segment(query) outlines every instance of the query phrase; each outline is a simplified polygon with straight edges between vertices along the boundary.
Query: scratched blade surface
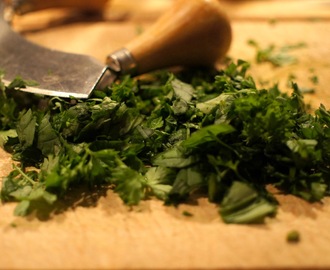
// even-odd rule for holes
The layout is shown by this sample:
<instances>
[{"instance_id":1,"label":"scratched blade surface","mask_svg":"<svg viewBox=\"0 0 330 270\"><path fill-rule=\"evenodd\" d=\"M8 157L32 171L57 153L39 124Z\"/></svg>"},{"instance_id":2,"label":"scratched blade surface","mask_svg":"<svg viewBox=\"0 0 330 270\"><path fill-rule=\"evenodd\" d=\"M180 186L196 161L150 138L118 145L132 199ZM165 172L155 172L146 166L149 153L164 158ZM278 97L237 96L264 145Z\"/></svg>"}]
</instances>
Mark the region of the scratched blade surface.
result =
<instances>
[{"instance_id":1,"label":"scratched blade surface","mask_svg":"<svg viewBox=\"0 0 330 270\"><path fill-rule=\"evenodd\" d=\"M37 82L38 86L28 87L22 91L25 91L40 94L54 96L66 97L87 98L90 94L106 71L105 66L100 63L95 59L86 55L71 54L53 50L37 45L26 40L21 36L13 31L3 18L4 10L4 3L0 0L0 70L4 70L4 82L9 82L19 75L25 80L31 80Z\"/></svg>"}]
</instances>

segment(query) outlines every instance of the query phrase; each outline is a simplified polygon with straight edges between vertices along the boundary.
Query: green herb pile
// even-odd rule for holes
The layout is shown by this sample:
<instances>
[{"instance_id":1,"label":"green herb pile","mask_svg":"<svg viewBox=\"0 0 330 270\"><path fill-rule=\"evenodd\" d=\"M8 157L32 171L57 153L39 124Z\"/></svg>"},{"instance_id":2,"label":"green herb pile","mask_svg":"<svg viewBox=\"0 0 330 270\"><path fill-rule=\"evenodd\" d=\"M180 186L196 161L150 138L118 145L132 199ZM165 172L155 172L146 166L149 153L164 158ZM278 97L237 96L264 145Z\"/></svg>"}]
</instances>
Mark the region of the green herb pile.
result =
<instances>
[{"instance_id":1,"label":"green herb pile","mask_svg":"<svg viewBox=\"0 0 330 270\"><path fill-rule=\"evenodd\" d=\"M22 81L18 79L6 87L1 83L0 113L1 143L5 150L11 152L14 160L18 161L9 175L3 179L1 197L3 201L19 201L15 211L16 215L27 215L40 203L51 204L79 185L96 186L106 185L115 190L126 204L135 205L144 199L156 197L166 203L175 205L188 199L195 194L208 197L210 201L219 205L219 213L226 223L247 223L262 222L265 217L274 215L278 206L276 199L267 189L270 184L283 192L301 197L309 201L318 201L329 194L330 176L330 112L322 105L313 114L309 114L298 86L294 83L290 94L282 93L276 85L268 89L257 89L255 82L247 73L250 64L243 61L227 64L225 69L217 71L204 71L197 70L175 74L164 72L155 73L139 79L125 77L103 91L95 91L94 96L86 100L52 98L48 100L41 97L34 105L22 104L15 96L15 89L22 86Z\"/></svg>"}]
</instances>

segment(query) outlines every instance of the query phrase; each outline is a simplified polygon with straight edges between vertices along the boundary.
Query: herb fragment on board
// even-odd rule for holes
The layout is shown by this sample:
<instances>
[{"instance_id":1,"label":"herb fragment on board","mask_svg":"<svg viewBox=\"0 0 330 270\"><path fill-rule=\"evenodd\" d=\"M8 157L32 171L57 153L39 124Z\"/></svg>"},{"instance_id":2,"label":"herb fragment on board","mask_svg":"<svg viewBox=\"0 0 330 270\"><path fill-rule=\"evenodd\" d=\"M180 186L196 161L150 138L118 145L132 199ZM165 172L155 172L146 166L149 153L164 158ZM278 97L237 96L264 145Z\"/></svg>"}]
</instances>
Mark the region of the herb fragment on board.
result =
<instances>
[{"instance_id":1,"label":"herb fragment on board","mask_svg":"<svg viewBox=\"0 0 330 270\"><path fill-rule=\"evenodd\" d=\"M194 215L192 213L186 210L185 209L182 213L182 215L186 216L187 217L191 217Z\"/></svg>"},{"instance_id":2,"label":"herb fragment on board","mask_svg":"<svg viewBox=\"0 0 330 270\"><path fill-rule=\"evenodd\" d=\"M17 163L11 173L2 180L1 201L15 201L19 202L14 214L26 216L42 204L53 205L77 186L99 187L106 186L113 188L127 205L134 205L145 199L158 198L168 204L177 204L186 200L197 192L219 206L219 213L226 223L258 223L276 214L278 201L265 187L272 185L283 192L301 197L308 201L318 201L329 194L330 182L330 112L322 105L312 114L308 113L301 90L295 82L291 84L292 90L290 94L281 92L277 85L264 89L258 89L252 77L247 75L250 63L240 60L236 63L230 62L223 70L213 71L191 70L173 74L166 71L154 73L139 79L126 77L101 91L95 91L94 96L86 100L34 97L33 102L22 104L15 94L17 89L0 83L0 108L1 146L10 153ZM43 104L42 109L36 104Z\"/></svg>"},{"instance_id":3,"label":"herb fragment on board","mask_svg":"<svg viewBox=\"0 0 330 270\"><path fill-rule=\"evenodd\" d=\"M264 48L259 45L256 40L248 40L248 44L255 48L256 50L256 62L259 63L268 62L272 64L273 66L278 67L294 64L298 62L298 59L290 53L293 50L306 47L306 44L302 42L291 45L287 45L280 47L276 46L272 44Z\"/></svg>"},{"instance_id":4,"label":"herb fragment on board","mask_svg":"<svg viewBox=\"0 0 330 270\"><path fill-rule=\"evenodd\" d=\"M312 83L316 85L319 83L319 79L317 75L313 75L309 78Z\"/></svg>"},{"instance_id":5,"label":"herb fragment on board","mask_svg":"<svg viewBox=\"0 0 330 270\"><path fill-rule=\"evenodd\" d=\"M300 234L297 230L293 230L288 233L286 238L287 242L292 243L299 243L301 239Z\"/></svg>"}]
</instances>

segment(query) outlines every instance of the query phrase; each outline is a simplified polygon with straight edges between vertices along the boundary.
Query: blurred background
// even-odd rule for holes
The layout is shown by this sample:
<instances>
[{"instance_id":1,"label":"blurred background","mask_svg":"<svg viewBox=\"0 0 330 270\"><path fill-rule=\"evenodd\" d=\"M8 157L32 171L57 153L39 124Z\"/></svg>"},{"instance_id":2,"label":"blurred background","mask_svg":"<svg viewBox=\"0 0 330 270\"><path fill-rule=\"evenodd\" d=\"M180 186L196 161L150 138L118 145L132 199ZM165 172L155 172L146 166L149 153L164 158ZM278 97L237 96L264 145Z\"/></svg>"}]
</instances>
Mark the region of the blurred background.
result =
<instances>
[{"instance_id":1,"label":"blurred background","mask_svg":"<svg viewBox=\"0 0 330 270\"><path fill-rule=\"evenodd\" d=\"M285 20L306 19L330 19L330 0L219 0L222 4L232 19L249 19L258 20L281 19ZM136 20L152 20L156 18L176 0L141 0L137 1L133 0L93 0L95 1L81 0L24 0L15 2L23 3L20 8L20 12L24 13L36 10L54 7L68 7L72 10L76 9L85 10L91 14L101 12L106 20L129 18Z\"/></svg>"},{"instance_id":2,"label":"blurred background","mask_svg":"<svg viewBox=\"0 0 330 270\"><path fill-rule=\"evenodd\" d=\"M315 17L320 18L330 18L330 0L219 0L224 6L230 16L234 19L264 19L268 20L269 18L280 19L303 19ZM113 0L112 4L114 8L119 8L125 10L131 10L131 12L137 16L143 16L152 17L151 12L155 16L175 0L140 0L138 6L134 0Z\"/></svg>"}]
</instances>

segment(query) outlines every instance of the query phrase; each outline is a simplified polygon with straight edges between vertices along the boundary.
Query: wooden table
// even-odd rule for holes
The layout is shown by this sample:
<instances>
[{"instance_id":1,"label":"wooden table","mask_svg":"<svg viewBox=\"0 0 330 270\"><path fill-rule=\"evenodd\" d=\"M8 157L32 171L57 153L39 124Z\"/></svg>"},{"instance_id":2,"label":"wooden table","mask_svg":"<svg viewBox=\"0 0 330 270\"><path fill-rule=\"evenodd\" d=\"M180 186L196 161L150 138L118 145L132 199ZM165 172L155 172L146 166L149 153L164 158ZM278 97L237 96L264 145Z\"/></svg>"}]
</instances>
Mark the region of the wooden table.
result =
<instances>
[{"instance_id":1,"label":"wooden table","mask_svg":"<svg viewBox=\"0 0 330 270\"><path fill-rule=\"evenodd\" d=\"M182 204L177 208L164 206L160 201L152 200L145 201L132 209L127 208L112 191L91 194L77 190L78 195L73 195L68 207L64 204L61 213L54 213L49 217L35 215L25 218L13 216L14 203L0 205L0 269L220 269L273 269L330 268L330 198L326 198L321 203L309 204L302 200L288 195L276 194L281 205L276 218L268 219L264 225L228 225L223 223L219 217L217 207L211 204L204 198L197 199L196 204ZM232 25L234 37L229 56L253 61L256 51L246 43L248 39L254 39L263 46L273 43L280 46L304 41L308 47L293 51L300 63L287 67L275 68L268 64L257 65L253 63L250 72L258 80L279 81L285 90L288 76L293 73L302 87L315 87L315 94L306 94L306 101L316 108L321 103L330 108L330 89L328 85L330 70L330 21L323 13L320 20L311 20L309 15L290 18L281 18L281 13L253 17L251 12L245 17L243 12L232 8ZM38 25L31 24L35 19L27 18L18 20L16 27L29 39L43 45L70 52L87 53L103 61L106 54L122 46L136 35L139 29L146 29L168 2L159 0L150 13L150 0L146 1L146 5L132 6L133 1L125 0L113 1L106 12L107 20L80 21L78 17L64 17L54 10L50 19L49 14L39 13ZM0 176L6 175L12 166L10 156L0 150ZM290 230L299 230L302 240L296 244L289 244L285 238ZM310 80L311 75L317 75L320 81L316 86ZM183 215L183 211L189 211L194 215L190 217ZM225 1L230 12L232 6ZM76 206L71 209L71 201ZM278 17L276 22L269 20Z\"/></svg>"}]
</instances>

